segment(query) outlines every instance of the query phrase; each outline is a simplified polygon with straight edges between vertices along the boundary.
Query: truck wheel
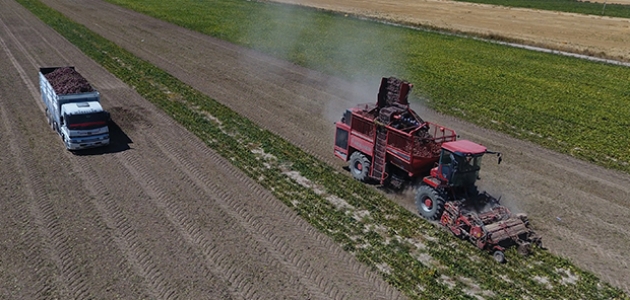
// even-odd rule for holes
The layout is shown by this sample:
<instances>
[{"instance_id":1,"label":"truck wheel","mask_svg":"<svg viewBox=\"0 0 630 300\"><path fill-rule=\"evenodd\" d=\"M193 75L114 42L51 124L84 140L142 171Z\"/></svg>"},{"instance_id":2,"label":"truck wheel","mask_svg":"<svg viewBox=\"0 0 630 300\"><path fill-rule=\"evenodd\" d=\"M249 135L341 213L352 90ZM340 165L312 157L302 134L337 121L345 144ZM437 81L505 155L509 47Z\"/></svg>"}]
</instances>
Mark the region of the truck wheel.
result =
<instances>
[{"instance_id":1,"label":"truck wheel","mask_svg":"<svg viewBox=\"0 0 630 300\"><path fill-rule=\"evenodd\" d=\"M431 220L436 220L440 219L444 209L445 200L439 195L437 191L431 187L427 185L423 185L418 188L416 193L416 197L415 201L418 209L419 214L426 219Z\"/></svg>"},{"instance_id":2,"label":"truck wheel","mask_svg":"<svg viewBox=\"0 0 630 300\"><path fill-rule=\"evenodd\" d=\"M504 263L505 261L505 256L503 252L498 250L493 253L493 258L499 263Z\"/></svg>"},{"instance_id":3,"label":"truck wheel","mask_svg":"<svg viewBox=\"0 0 630 300\"><path fill-rule=\"evenodd\" d=\"M351 155L349 162L349 167L352 174L354 178L358 180L363 182L367 181L369 172L370 164L369 159L362 153L357 151Z\"/></svg>"},{"instance_id":4,"label":"truck wheel","mask_svg":"<svg viewBox=\"0 0 630 300\"><path fill-rule=\"evenodd\" d=\"M53 122L52 119L52 115L51 117L50 112L47 108L46 110L46 116L49 127L54 130Z\"/></svg>"}]
</instances>

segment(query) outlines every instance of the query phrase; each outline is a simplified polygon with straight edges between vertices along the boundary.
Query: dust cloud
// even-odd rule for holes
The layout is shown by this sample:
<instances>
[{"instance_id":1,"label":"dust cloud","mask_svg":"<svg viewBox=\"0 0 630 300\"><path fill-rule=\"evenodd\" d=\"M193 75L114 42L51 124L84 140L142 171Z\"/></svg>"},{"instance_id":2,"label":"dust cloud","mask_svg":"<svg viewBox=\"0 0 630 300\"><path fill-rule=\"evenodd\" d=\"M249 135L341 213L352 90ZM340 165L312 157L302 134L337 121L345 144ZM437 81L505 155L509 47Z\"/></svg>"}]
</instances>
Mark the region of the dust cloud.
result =
<instances>
[{"instance_id":1,"label":"dust cloud","mask_svg":"<svg viewBox=\"0 0 630 300\"><path fill-rule=\"evenodd\" d=\"M253 49L270 55L280 60L291 62L306 68L305 72L313 72L300 78L307 81L316 78L322 83L322 90L328 91L329 99L312 99L322 104L319 113L326 122L335 122L339 120L346 109L360 104L376 102L381 77L395 76L403 79L408 70L395 63L396 56L400 54L394 46L404 43L403 37L371 30L363 21L347 15L333 14L328 17L322 17L313 11L299 6L268 3L268 7L260 12L266 21L259 24L253 22L245 34L245 40L251 41ZM273 65L260 66L269 69L262 72L270 74L281 72L281 65ZM242 64L250 63L251 59L242 57Z\"/></svg>"}]
</instances>

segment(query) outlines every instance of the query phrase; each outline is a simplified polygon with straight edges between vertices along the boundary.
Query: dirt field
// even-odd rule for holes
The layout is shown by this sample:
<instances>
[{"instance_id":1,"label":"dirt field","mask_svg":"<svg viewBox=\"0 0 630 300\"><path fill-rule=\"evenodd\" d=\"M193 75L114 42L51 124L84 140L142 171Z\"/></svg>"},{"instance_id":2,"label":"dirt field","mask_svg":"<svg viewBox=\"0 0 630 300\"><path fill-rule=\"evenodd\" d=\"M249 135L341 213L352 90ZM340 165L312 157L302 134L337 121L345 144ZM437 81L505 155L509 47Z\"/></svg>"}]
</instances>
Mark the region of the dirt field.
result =
<instances>
[{"instance_id":1,"label":"dirt field","mask_svg":"<svg viewBox=\"0 0 630 300\"><path fill-rule=\"evenodd\" d=\"M599 16L534 10L441 0L376 0L372 1L350 0L339 1L331 0L273 0L279 2L297 4L331 10L344 12L376 18L435 27L460 32L503 37L530 45L615 59L630 61L630 19L614 18ZM616 0L626 4L630 4L629 0Z\"/></svg>"},{"instance_id":2,"label":"dirt field","mask_svg":"<svg viewBox=\"0 0 630 300\"><path fill-rule=\"evenodd\" d=\"M3 72L1 83L3 134L0 138L10 151L2 158L2 198L14 200L3 202L1 223L9 230L1 234L2 281L7 283L0 294L25 298L59 294L61 298L209 298L274 299L283 298L399 298L398 293L302 221L268 193L249 180L166 117L12 1L0 0L1 5L12 9L0 11L3 67L16 72ZM379 77L361 84L342 81L98 1L44 0L45 3L247 117L333 165L342 166L332 155L332 123L348 105L375 100ZM578 264L628 292L630 233L630 177L564 156L418 107L421 116L456 129L462 135L504 153L505 162L498 166L487 160L482 177L488 189L516 209L530 214L550 251L570 258ZM33 105L38 99L35 68L40 65L73 64L103 93L103 101L130 140L129 150L92 156L75 156L63 150L60 140L52 132L40 130L46 126L41 108ZM414 209L411 197L399 196L391 199L410 209ZM127 143L118 141L122 151ZM67 176L57 176L62 169ZM9 188L18 183L21 189Z\"/></svg>"},{"instance_id":3,"label":"dirt field","mask_svg":"<svg viewBox=\"0 0 630 300\"><path fill-rule=\"evenodd\" d=\"M0 292L0 299L373 299L401 298L399 292L325 236L319 233L278 200L133 91L84 55L12 0L0 0L0 86L0 142L3 152L0 158ZM90 155L74 155L64 149L61 139L47 127L38 89L37 67L72 64L102 93L104 106L110 110L117 125L112 128L113 146L106 151L90 151Z\"/></svg>"}]
</instances>

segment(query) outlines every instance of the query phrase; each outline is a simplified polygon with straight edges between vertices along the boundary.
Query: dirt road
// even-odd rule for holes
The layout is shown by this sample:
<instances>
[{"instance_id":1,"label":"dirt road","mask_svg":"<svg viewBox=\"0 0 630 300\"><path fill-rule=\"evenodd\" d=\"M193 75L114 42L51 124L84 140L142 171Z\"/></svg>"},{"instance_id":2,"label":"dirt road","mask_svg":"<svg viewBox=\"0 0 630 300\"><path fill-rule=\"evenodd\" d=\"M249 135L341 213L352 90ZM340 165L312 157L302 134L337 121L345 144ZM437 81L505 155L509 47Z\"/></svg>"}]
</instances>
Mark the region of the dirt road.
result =
<instances>
[{"instance_id":1,"label":"dirt road","mask_svg":"<svg viewBox=\"0 0 630 300\"><path fill-rule=\"evenodd\" d=\"M512 40L530 45L615 59L630 61L630 19L616 18L600 16L505 7L500 6L441 0L379 0L371 1L349 0L340 1L328 0L273 0L278 2L295 4L367 16L369 17L440 28L458 32L479 34L483 36L507 37ZM630 3L626 0L617 0L623 4Z\"/></svg>"},{"instance_id":2,"label":"dirt road","mask_svg":"<svg viewBox=\"0 0 630 300\"><path fill-rule=\"evenodd\" d=\"M0 160L0 261L0 299L400 299L399 292L325 236L319 233L268 192L251 180L123 83L85 56L55 32L12 0L0 0L0 97L0 144L4 146ZM103 105L110 110L116 126L112 126L112 147L105 150L94 150L85 155L75 155L65 150L59 137L47 127L38 89L37 67L73 64L101 92Z\"/></svg>"}]
</instances>

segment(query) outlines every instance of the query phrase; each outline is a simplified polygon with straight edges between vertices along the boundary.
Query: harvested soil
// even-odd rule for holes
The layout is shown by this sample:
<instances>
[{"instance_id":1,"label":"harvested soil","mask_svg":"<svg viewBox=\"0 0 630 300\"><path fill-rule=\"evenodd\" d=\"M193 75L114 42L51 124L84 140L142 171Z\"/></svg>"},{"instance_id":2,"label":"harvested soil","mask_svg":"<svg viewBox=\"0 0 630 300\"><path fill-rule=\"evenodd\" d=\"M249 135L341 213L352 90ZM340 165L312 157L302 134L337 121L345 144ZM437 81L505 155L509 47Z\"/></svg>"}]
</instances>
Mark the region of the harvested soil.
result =
<instances>
[{"instance_id":1,"label":"harvested soil","mask_svg":"<svg viewBox=\"0 0 630 300\"><path fill-rule=\"evenodd\" d=\"M345 164L332 155L334 127L332 123L340 118L345 109L360 103L374 103L381 78L372 78L365 82L348 82L285 62L100 1L43 0L43 2L83 25L157 66L265 128L279 135L340 170ZM491 131L445 116L416 105L415 109L423 119L433 121L455 129L461 136L483 144L490 149L503 152L505 158L500 166L487 159L481 174L483 187L498 197L515 212L526 212L550 251L568 258L614 285L630 291L629 276L630 222L630 176L603 168ZM187 172L174 162L171 153L159 145L167 143L180 147L174 134L189 135L179 130L166 138L158 139L160 135L146 135L147 129L136 129L140 133L128 132L135 148L143 145L143 156L137 155L135 150L125 151L113 158L124 157L115 165L127 169L126 155L140 162L155 156L152 163L142 163L147 170L162 174L167 172L159 168L176 167L179 171L169 173L173 183L164 181L164 177L131 180L139 185L138 196L129 197L153 210L161 206L142 200L163 194L162 184L173 188ZM87 59L73 60L73 65L90 66L83 74L90 74L90 81L102 90L109 85L115 86L119 83ZM213 160L201 159L189 162L200 169L195 174L212 174ZM390 196L392 200L411 210L415 210L411 193ZM182 189L193 207L205 211L195 194L189 194L190 182L186 179ZM148 124L162 130L172 130L167 117L151 110L161 116ZM112 94L104 100L110 106L123 106L126 94ZM110 175L140 174L136 167ZM456 11L459 4L449 2L441 9ZM385 288L371 280L367 291ZM241 184L224 180L225 185L237 190ZM286 213L268 209L262 211L278 217ZM125 194L116 193L114 199L126 199L118 197L134 193L131 188ZM195 156L182 150L180 159ZM39 37L28 41L42 47ZM39 23L31 17L27 17L29 26ZM178 216L178 211L169 208L172 218ZM176 239L176 234L165 232L166 237ZM176 249L176 257L183 258L182 250ZM146 103L138 100L137 104L148 109ZM173 258L163 255L166 262L173 262ZM4 4L15 6L12 1L2 0ZM154 227L147 216L148 230ZM323 278L338 274L333 270ZM209 153L199 147L198 154ZM278 284L263 288L266 292ZM153 182L149 189L145 187L146 182ZM37 27L44 33L50 29ZM160 249L166 249L166 245L156 245ZM156 237L146 233L145 238ZM339 5L351 3L343 0ZM362 273L363 279L371 276ZM12 16L7 12L2 18ZM538 29L532 36L542 32ZM135 216L125 215L133 220Z\"/></svg>"}]
</instances>

